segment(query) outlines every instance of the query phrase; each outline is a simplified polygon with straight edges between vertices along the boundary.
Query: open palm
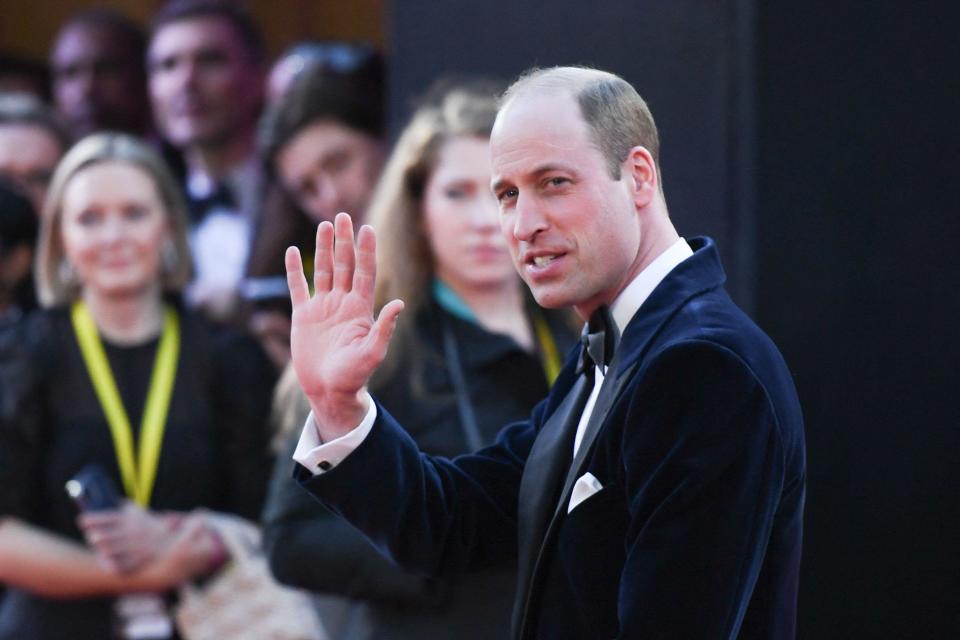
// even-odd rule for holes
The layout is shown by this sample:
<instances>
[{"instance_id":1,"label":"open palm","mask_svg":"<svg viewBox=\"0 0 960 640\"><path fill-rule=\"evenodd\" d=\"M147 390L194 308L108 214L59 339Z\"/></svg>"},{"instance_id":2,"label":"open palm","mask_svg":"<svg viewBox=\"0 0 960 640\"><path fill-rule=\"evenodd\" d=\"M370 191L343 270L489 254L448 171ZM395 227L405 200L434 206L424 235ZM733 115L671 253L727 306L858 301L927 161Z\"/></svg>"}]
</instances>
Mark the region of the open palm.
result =
<instances>
[{"instance_id":1,"label":"open palm","mask_svg":"<svg viewBox=\"0 0 960 640\"><path fill-rule=\"evenodd\" d=\"M351 220L348 214L340 213L334 223L322 222L317 231L314 280L314 295L310 297L299 251L292 246L286 253L286 269L292 304L291 351L292 363L302 388L308 397L320 423L326 422L329 427L342 431L357 425L353 420L360 409L358 397L383 359L403 303L396 299L384 307L376 321L373 316L374 288L376 273L376 239L372 228L365 226L360 229L355 247Z\"/></svg>"}]
</instances>

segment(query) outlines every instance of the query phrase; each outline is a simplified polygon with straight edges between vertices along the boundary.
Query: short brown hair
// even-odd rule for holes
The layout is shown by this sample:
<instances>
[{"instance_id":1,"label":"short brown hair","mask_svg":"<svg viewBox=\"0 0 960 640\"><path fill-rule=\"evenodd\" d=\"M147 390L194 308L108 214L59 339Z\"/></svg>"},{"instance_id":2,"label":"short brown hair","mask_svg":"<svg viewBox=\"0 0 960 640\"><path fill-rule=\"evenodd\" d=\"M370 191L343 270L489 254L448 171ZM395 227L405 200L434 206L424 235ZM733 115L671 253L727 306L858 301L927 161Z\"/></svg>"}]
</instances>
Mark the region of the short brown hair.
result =
<instances>
[{"instance_id":1,"label":"short brown hair","mask_svg":"<svg viewBox=\"0 0 960 640\"><path fill-rule=\"evenodd\" d=\"M39 299L46 306L62 305L73 301L79 293L79 285L64 277L61 266L65 257L61 234L63 202L66 188L71 179L84 169L99 163L116 162L132 165L144 171L153 181L168 218L175 254L173 262L163 273L163 288L168 291L179 291L192 277L192 265L186 233L187 228L185 206L178 185L160 156L144 142L133 136L117 133L97 133L84 138L69 150L55 170L41 216L41 228L36 261L36 280Z\"/></svg>"},{"instance_id":2,"label":"short brown hair","mask_svg":"<svg viewBox=\"0 0 960 640\"><path fill-rule=\"evenodd\" d=\"M266 59L266 50L262 36L250 14L237 3L226 0L172 0L164 5L153 18L150 25L150 40L154 38L159 31L169 24L200 18L212 17L221 19L227 22L243 44L252 62L262 64Z\"/></svg>"},{"instance_id":3,"label":"short brown hair","mask_svg":"<svg viewBox=\"0 0 960 640\"><path fill-rule=\"evenodd\" d=\"M504 93L501 99L501 110L516 96L534 91L568 91L577 102L583 118L590 130L593 143L605 158L611 177L619 179L621 165L632 147L642 146L649 151L655 161L659 166L659 138L654 118L646 103L630 83L615 74L586 67L553 67L531 69L522 74Z\"/></svg>"}]
</instances>

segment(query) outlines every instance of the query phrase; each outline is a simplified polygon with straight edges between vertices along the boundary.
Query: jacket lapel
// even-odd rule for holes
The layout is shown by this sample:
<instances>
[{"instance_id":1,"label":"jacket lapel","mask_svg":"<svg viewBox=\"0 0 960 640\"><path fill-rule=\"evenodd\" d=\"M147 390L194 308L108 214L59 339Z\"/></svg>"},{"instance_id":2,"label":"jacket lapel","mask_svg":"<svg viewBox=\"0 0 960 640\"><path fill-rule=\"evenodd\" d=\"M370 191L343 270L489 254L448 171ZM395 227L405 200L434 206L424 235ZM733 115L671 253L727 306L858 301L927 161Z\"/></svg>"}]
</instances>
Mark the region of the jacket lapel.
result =
<instances>
[{"instance_id":1,"label":"jacket lapel","mask_svg":"<svg viewBox=\"0 0 960 640\"><path fill-rule=\"evenodd\" d=\"M590 390L589 383L585 377L579 376L563 400L542 427L534 443L525 465L519 492L518 505L518 586L514 611L514 630L519 629L526 614L531 586L531 582L547 528L563 475L569 467L572 456L573 438L585 402Z\"/></svg>"},{"instance_id":2,"label":"jacket lapel","mask_svg":"<svg viewBox=\"0 0 960 640\"><path fill-rule=\"evenodd\" d=\"M715 244L708 238L693 238L689 242L695 254L679 265L660 283L626 327L595 404L575 459L571 461L574 434L586 396L579 403L570 399L577 395L571 391L545 425L534 444L525 466L519 494L519 566L518 589L513 624L515 638L524 638L532 632L530 614L536 606L536 578L541 569L541 559L564 516L573 485L588 462L592 447L616 401L662 327L694 297L722 285L725 279ZM587 381L581 377L574 388ZM563 413L562 430L558 420Z\"/></svg>"}]
</instances>

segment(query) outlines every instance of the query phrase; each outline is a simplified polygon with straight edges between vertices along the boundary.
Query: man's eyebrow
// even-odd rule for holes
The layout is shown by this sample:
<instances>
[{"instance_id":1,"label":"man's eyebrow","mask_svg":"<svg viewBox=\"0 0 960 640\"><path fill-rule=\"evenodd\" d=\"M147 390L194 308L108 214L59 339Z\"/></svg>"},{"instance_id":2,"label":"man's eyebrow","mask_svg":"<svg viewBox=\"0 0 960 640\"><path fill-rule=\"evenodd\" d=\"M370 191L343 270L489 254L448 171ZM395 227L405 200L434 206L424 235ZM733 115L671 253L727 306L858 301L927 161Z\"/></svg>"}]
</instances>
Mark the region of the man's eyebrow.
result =
<instances>
[{"instance_id":1,"label":"man's eyebrow","mask_svg":"<svg viewBox=\"0 0 960 640\"><path fill-rule=\"evenodd\" d=\"M557 171L571 172L575 170L571 166L561 163L548 163L537 167L527 174L531 179L536 179L545 174ZM491 186L491 190L495 193L511 181L500 178L494 181Z\"/></svg>"}]
</instances>

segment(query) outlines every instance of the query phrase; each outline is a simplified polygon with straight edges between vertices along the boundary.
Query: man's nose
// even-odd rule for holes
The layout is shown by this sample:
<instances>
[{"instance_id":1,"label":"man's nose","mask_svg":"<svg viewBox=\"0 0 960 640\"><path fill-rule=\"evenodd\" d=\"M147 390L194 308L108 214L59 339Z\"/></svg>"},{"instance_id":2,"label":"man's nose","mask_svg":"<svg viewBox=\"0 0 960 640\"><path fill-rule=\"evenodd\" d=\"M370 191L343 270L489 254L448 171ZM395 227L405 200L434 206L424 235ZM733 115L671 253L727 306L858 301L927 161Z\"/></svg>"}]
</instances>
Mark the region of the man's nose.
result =
<instances>
[{"instance_id":1,"label":"man's nose","mask_svg":"<svg viewBox=\"0 0 960 640\"><path fill-rule=\"evenodd\" d=\"M535 235L547 227L547 221L540 208L534 199L520 194L517 198L515 205L513 234L516 239L522 241L529 241L533 239Z\"/></svg>"},{"instance_id":2,"label":"man's nose","mask_svg":"<svg viewBox=\"0 0 960 640\"><path fill-rule=\"evenodd\" d=\"M199 70L197 65L192 60L186 60L177 65L172 74L173 78L173 82L177 90L184 91L195 87Z\"/></svg>"}]
</instances>

